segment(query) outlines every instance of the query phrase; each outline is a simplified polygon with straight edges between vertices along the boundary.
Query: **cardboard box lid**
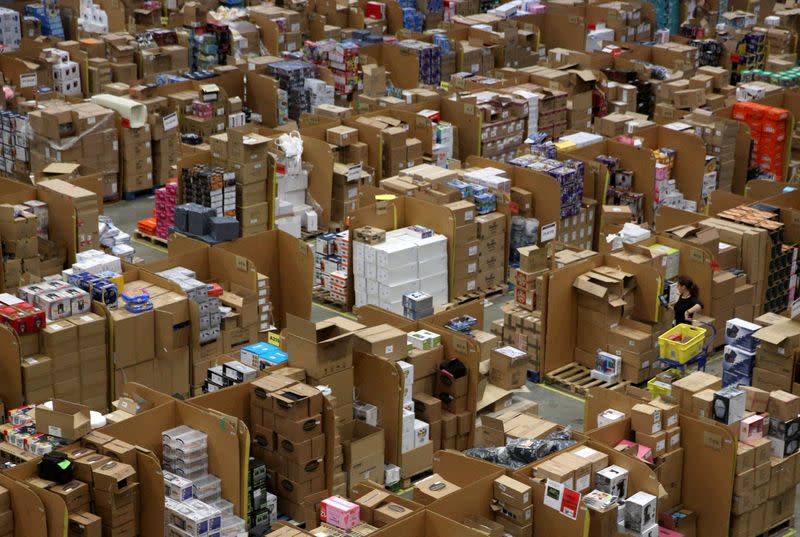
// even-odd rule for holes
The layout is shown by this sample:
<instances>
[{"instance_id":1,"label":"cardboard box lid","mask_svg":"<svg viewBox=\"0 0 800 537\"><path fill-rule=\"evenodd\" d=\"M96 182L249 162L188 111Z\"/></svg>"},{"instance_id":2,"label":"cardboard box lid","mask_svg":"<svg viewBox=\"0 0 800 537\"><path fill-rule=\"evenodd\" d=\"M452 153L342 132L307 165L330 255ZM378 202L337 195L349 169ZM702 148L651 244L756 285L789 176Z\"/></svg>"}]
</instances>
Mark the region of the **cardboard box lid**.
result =
<instances>
[{"instance_id":1,"label":"cardboard box lid","mask_svg":"<svg viewBox=\"0 0 800 537\"><path fill-rule=\"evenodd\" d=\"M74 173L77 173L81 165L77 163L52 163L47 166L43 169L43 173L47 175L70 175Z\"/></svg>"},{"instance_id":2,"label":"cardboard box lid","mask_svg":"<svg viewBox=\"0 0 800 537\"><path fill-rule=\"evenodd\" d=\"M762 328L753 334L753 337L763 342L778 346L790 339L800 337L800 324L788 319L787 321Z\"/></svg>"}]
</instances>

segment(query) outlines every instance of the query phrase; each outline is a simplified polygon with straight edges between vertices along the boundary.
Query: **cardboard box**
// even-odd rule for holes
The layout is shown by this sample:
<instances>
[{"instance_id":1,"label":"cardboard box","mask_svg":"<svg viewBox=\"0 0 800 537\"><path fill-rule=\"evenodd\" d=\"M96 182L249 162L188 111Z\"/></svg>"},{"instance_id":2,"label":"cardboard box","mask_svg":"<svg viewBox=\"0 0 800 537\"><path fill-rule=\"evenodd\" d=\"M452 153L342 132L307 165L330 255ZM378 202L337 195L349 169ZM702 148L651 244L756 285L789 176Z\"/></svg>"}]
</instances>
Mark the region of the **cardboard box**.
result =
<instances>
[{"instance_id":1,"label":"cardboard box","mask_svg":"<svg viewBox=\"0 0 800 537\"><path fill-rule=\"evenodd\" d=\"M352 358L353 332L366 327L362 325L343 318L332 318L316 324L288 314L287 326L286 349L289 355L289 366L304 368L308 375L314 377L323 377L352 367Z\"/></svg>"},{"instance_id":2,"label":"cardboard box","mask_svg":"<svg viewBox=\"0 0 800 537\"><path fill-rule=\"evenodd\" d=\"M60 400L52 400L53 406L52 410L42 405L36 407L36 418L37 430L51 435L74 440L80 439L91 430L89 408L83 405Z\"/></svg>"},{"instance_id":3,"label":"cardboard box","mask_svg":"<svg viewBox=\"0 0 800 537\"><path fill-rule=\"evenodd\" d=\"M407 355L407 333L400 330L387 324L383 324L356 331L353 337L353 350L384 357L393 361L404 360Z\"/></svg>"},{"instance_id":4,"label":"cardboard box","mask_svg":"<svg viewBox=\"0 0 800 537\"><path fill-rule=\"evenodd\" d=\"M434 502L439 499L458 491L461 488L447 481L437 474L434 474L416 483L413 493L413 500L423 505L427 505Z\"/></svg>"}]
</instances>

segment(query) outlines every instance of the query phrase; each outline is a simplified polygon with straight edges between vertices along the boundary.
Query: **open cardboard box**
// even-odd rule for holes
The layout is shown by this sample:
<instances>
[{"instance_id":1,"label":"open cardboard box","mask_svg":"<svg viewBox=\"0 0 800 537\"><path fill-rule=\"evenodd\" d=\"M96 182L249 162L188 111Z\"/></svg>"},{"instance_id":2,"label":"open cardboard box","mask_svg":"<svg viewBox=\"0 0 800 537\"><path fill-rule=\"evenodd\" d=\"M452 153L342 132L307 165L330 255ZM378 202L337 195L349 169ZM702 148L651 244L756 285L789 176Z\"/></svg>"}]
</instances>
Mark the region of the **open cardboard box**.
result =
<instances>
[{"instance_id":1,"label":"open cardboard box","mask_svg":"<svg viewBox=\"0 0 800 537\"><path fill-rule=\"evenodd\" d=\"M52 409L44 405L37 405L36 410L36 422L37 430L55 436L77 441L91 430L90 421L90 410L87 406L60 400L55 398L52 402Z\"/></svg>"}]
</instances>

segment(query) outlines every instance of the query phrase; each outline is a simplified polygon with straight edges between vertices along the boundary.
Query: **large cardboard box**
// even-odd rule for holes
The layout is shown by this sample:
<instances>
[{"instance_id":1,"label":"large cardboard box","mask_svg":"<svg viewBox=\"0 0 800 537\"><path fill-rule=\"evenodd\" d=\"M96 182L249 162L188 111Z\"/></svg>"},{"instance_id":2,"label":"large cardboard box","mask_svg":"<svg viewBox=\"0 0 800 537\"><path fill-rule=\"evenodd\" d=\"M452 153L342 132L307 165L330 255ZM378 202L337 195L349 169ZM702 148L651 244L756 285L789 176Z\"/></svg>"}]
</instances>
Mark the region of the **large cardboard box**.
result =
<instances>
[{"instance_id":1,"label":"large cardboard box","mask_svg":"<svg viewBox=\"0 0 800 537\"><path fill-rule=\"evenodd\" d=\"M38 430L44 433L72 440L78 440L91 430L89 408L83 405L60 400L52 400L52 409L42 405L37 406L35 419Z\"/></svg>"},{"instance_id":2,"label":"large cardboard box","mask_svg":"<svg viewBox=\"0 0 800 537\"><path fill-rule=\"evenodd\" d=\"M290 366L304 368L309 376L316 377L323 377L352 367L353 332L365 328L363 325L343 318L337 317L316 323L311 322L292 315L288 315L286 342Z\"/></svg>"}]
</instances>

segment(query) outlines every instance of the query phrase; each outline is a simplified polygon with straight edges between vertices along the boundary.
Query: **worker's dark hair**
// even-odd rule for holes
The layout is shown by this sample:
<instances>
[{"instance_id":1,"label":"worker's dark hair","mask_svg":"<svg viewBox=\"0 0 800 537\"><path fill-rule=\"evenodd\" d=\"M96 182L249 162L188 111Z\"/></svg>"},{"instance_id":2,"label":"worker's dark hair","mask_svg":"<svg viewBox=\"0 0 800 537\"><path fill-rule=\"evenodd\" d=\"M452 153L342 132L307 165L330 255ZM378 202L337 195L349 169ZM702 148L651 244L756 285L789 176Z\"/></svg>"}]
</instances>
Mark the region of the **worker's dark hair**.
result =
<instances>
[{"instance_id":1,"label":"worker's dark hair","mask_svg":"<svg viewBox=\"0 0 800 537\"><path fill-rule=\"evenodd\" d=\"M699 293L699 289L697 285L691 278L684 276L679 276L677 280L678 284L683 286L687 288L691 296L696 298Z\"/></svg>"}]
</instances>

